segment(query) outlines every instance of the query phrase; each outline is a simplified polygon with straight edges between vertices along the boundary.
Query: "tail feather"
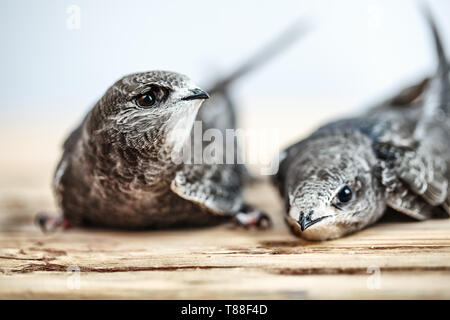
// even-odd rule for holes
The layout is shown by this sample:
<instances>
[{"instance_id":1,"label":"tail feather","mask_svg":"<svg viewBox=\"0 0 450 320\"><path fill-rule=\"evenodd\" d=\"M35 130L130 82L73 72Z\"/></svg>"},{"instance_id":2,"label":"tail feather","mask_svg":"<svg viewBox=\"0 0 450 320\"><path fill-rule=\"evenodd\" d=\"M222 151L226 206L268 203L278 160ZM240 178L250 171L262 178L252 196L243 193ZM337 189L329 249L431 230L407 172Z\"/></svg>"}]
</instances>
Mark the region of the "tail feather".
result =
<instances>
[{"instance_id":1,"label":"tail feather","mask_svg":"<svg viewBox=\"0 0 450 320\"><path fill-rule=\"evenodd\" d=\"M433 36L434 44L438 60L438 68L434 79L431 81L429 91L429 108L437 109L432 112L438 114L443 112L445 116L450 117L450 80L449 76L450 70L450 64L447 58L446 52L434 18L429 9L425 6L424 11L424 15L427 21Z\"/></svg>"},{"instance_id":2,"label":"tail feather","mask_svg":"<svg viewBox=\"0 0 450 320\"><path fill-rule=\"evenodd\" d=\"M434 18L429 8L428 7L424 7L423 11L432 33L436 52L438 59L438 72L444 74L448 74L450 70L450 65L447 59L445 49Z\"/></svg>"},{"instance_id":3,"label":"tail feather","mask_svg":"<svg viewBox=\"0 0 450 320\"><path fill-rule=\"evenodd\" d=\"M448 132L448 127L447 123L450 121L450 82L449 75L450 69L443 43L434 18L428 7L424 6L422 12L426 20L432 34L435 49L438 60L438 67L436 73L431 79L427 87L425 95L422 120L419 121L414 134L417 139L421 139L427 136L432 136L429 131L438 131L442 135L447 136L447 133L444 134L442 130L442 124L446 129L443 131Z\"/></svg>"}]
</instances>

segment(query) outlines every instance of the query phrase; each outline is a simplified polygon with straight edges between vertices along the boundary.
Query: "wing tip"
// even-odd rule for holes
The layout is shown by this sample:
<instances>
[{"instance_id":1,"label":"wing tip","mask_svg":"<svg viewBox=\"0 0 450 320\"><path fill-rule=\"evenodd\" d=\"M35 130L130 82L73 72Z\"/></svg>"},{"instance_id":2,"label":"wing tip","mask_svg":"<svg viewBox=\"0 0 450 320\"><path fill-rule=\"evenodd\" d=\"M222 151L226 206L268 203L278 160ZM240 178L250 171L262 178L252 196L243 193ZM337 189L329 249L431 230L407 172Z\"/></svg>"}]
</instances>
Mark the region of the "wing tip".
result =
<instances>
[{"instance_id":1,"label":"wing tip","mask_svg":"<svg viewBox=\"0 0 450 320\"><path fill-rule=\"evenodd\" d=\"M438 30L436 20L429 6L422 0L420 3L421 12L425 19L431 31L433 38L434 46L437 54L438 60L439 69L445 71L443 72L448 73L450 68L449 69L450 64L449 64L445 50L444 44L441 36Z\"/></svg>"}]
</instances>

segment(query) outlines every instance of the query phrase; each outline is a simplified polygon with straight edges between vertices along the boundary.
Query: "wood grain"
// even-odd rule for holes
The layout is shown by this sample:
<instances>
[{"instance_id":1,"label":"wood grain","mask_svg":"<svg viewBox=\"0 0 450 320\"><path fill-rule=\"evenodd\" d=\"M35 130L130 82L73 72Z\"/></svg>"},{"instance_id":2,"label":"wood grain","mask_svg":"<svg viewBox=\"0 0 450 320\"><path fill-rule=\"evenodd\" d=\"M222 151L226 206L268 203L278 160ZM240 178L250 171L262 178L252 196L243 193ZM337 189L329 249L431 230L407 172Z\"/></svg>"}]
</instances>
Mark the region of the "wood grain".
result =
<instances>
[{"instance_id":1,"label":"wood grain","mask_svg":"<svg viewBox=\"0 0 450 320\"><path fill-rule=\"evenodd\" d=\"M415 222L400 218L382 222L371 228L343 239L325 242L307 242L290 235L282 220L282 208L276 192L265 182L251 187L248 192L248 198L272 214L275 224L273 230L261 231L235 229L225 226L195 230L150 232L127 232L96 230L72 230L43 235L32 223L33 213L40 208L52 208L52 198L39 187L25 191L20 190L15 194L8 193L1 198L0 243L0 299L30 298L51 299L131 298L138 299L207 299L226 298L296 299L337 298L350 299L405 298L450 299L450 219ZM69 270L79 270L80 289L73 288L74 273Z\"/></svg>"}]
</instances>

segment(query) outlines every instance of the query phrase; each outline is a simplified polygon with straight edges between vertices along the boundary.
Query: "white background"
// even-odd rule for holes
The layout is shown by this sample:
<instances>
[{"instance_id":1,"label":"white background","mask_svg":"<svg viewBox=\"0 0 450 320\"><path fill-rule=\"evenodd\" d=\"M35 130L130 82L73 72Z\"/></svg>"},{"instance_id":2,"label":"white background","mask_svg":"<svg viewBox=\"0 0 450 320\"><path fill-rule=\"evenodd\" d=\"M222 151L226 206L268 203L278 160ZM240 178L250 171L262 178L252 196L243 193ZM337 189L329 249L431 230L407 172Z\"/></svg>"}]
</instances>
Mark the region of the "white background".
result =
<instances>
[{"instance_id":1,"label":"white background","mask_svg":"<svg viewBox=\"0 0 450 320\"><path fill-rule=\"evenodd\" d=\"M369 1L354 0L332 1L240 1L236 0L218 1L138 1L134 0L120 1L100 0L94 1L2 0L0 4L1 76L0 124L2 129L23 127L40 130L56 125L68 132L91 106L115 80L127 73L156 69L167 69L187 74L201 85L206 86L238 65L295 20L303 16L311 25L311 32L292 46L282 55L235 85L234 95L245 115L267 114L295 109L305 119L311 114L311 127L327 115L346 114L361 106L368 104L433 70L435 63L434 54L428 31L419 10L419 1ZM435 15L445 42L450 44L450 0L427 1ZM69 15L66 11L70 5L78 5L81 11L80 29L72 30L66 26ZM283 118L279 118L283 127Z\"/></svg>"}]
</instances>

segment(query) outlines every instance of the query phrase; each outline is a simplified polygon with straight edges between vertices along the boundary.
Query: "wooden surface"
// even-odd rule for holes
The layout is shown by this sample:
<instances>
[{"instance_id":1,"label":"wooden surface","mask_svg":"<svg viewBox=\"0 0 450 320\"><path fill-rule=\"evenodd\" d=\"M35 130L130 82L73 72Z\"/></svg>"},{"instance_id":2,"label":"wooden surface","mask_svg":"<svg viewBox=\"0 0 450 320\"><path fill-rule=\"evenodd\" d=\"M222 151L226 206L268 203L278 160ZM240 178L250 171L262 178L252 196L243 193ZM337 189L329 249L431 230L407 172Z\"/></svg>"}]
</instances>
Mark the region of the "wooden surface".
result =
<instances>
[{"instance_id":1,"label":"wooden surface","mask_svg":"<svg viewBox=\"0 0 450 320\"><path fill-rule=\"evenodd\" d=\"M162 232L125 232L98 230L73 230L47 235L42 234L32 223L32 216L38 208L50 206L51 200L48 193L40 188L20 189L4 193L1 201L0 236L0 298L62 298L67 299L102 298L173 299L260 298L264 299L367 298L450 298L450 219L416 222L407 220L382 222L364 231L342 239L326 242L305 242L290 235L282 220L280 202L274 190L265 183L251 188L247 194L250 199L272 213L276 225L272 230L262 232L233 229L226 226L197 230Z\"/></svg>"}]
</instances>

